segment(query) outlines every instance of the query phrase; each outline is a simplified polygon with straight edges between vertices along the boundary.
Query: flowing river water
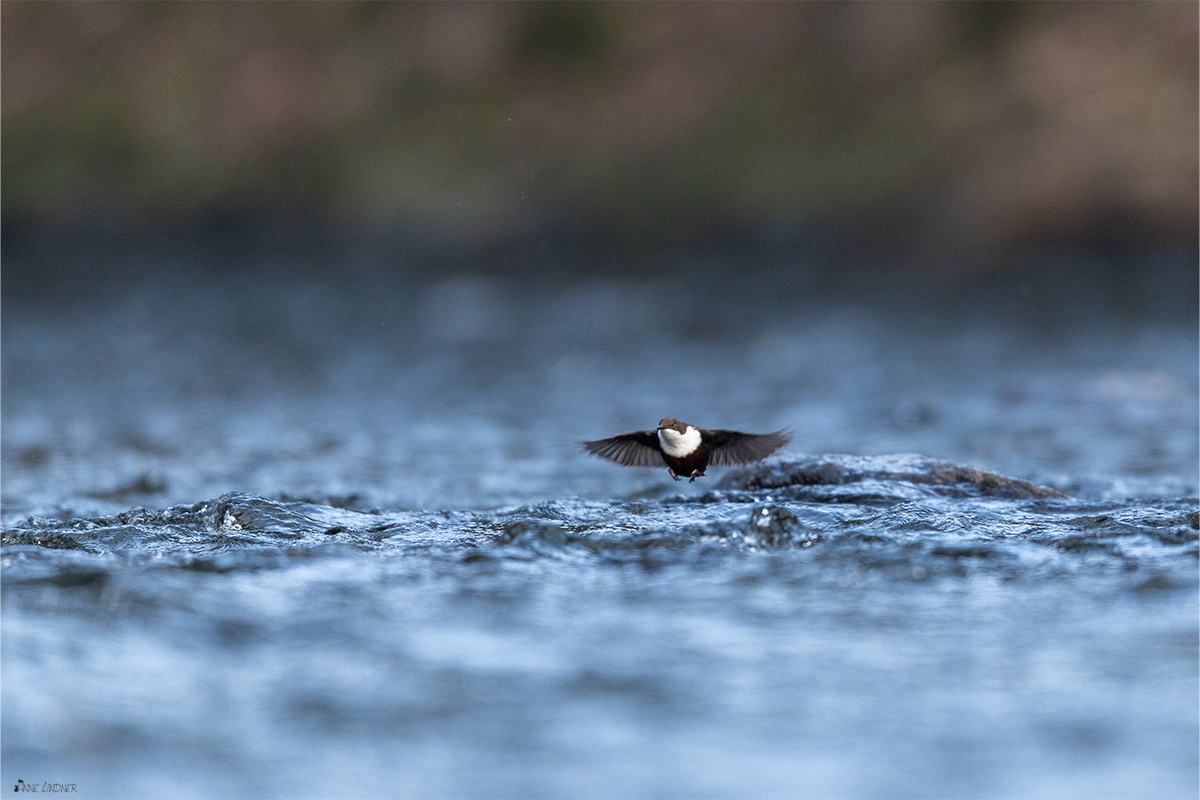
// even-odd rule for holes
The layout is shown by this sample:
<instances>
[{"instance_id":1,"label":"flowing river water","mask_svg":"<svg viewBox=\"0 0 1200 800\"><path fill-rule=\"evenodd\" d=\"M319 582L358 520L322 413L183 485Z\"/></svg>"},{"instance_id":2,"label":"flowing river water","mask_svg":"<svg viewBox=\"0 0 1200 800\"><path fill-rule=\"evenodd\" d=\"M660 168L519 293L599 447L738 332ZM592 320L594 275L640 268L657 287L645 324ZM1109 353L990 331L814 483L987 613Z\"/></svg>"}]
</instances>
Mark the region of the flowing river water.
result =
<instances>
[{"instance_id":1,"label":"flowing river water","mask_svg":"<svg viewBox=\"0 0 1200 800\"><path fill-rule=\"evenodd\" d=\"M728 265L696 264L674 277L517 280L492 277L204 278L179 268L95 297L6 299L3 318L2 784L75 783L80 797L402 796L407 797L1194 797L1198 764L1197 505L1200 375L1194 298L1151 287L1129 294L1064 276L816 291L794 275L730 286ZM667 414L705 427L793 428L794 442L767 463L675 484L663 469L624 469L583 454L578 441L648 426Z\"/></svg>"}]
</instances>

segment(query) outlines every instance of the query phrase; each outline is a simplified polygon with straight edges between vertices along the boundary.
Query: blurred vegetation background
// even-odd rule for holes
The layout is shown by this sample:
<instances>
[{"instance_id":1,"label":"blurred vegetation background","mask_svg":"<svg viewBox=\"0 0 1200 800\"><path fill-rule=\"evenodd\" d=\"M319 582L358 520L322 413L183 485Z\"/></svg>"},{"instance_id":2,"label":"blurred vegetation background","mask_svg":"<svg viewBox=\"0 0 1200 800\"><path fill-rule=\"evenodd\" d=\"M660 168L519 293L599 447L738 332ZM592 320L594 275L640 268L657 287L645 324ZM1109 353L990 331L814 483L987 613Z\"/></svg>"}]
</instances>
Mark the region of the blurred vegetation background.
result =
<instances>
[{"instance_id":1,"label":"blurred vegetation background","mask_svg":"<svg viewBox=\"0 0 1200 800\"><path fill-rule=\"evenodd\" d=\"M712 2L674 3L308 2L304 3L56 2L5 0L0 11L3 228L38 235L97 227L132 234L257 224L367 236L384 233L475 252L522 242L575 242L581 250L628 259L719 240L788 243L821 232L867 257L909 257L971 271L995 267L1011 253L1038 246L1114 244L1195 249L1198 232L1198 5L1194 2Z\"/></svg>"}]
</instances>

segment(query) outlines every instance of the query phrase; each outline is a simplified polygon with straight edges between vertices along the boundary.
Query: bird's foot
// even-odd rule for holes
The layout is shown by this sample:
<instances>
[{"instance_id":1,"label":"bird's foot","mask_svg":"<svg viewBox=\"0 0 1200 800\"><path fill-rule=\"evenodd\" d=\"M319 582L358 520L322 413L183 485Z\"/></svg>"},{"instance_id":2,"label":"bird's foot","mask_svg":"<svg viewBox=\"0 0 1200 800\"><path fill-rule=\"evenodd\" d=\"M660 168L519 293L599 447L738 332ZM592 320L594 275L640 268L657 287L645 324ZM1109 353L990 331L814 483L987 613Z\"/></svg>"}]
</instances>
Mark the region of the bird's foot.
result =
<instances>
[{"instance_id":1,"label":"bird's foot","mask_svg":"<svg viewBox=\"0 0 1200 800\"><path fill-rule=\"evenodd\" d=\"M674 480L678 482L680 478L676 472L671 468L668 469L670 475Z\"/></svg>"},{"instance_id":2,"label":"bird's foot","mask_svg":"<svg viewBox=\"0 0 1200 800\"><path fill-rule=\"evenodd\" d=\"M690 476L689 483L694 482L696 478L702 476L703 472L702 474L699 470L693 470Z\"/></svg>"}]
</instances>

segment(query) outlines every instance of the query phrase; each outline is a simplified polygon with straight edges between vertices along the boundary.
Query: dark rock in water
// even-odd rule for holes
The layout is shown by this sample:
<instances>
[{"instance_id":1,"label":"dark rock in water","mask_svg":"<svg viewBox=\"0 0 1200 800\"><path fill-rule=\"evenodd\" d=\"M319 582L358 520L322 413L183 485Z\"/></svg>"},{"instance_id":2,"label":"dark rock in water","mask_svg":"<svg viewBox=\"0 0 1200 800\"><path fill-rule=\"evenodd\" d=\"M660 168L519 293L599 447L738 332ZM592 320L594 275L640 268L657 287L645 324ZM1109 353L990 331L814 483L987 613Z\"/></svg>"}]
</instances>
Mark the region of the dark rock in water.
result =
<instances>
[{"instance_id":1,"label":"dark rock in water","mask_svg":"<svg viewBox=\"0 0 1200 800\"><path fill-rule=\"evenodd\" d=\"M568 538L562 528L550 523L528 520L522 520L506 524L500 534L493 540L494 544L501 546L510 545L529 548L536 551L562 549L568 542Z\"/></svg>"},{"instance_id":2,"label":"dark rock in water","mask_svg":"<svg viewBox=\"0 0 1200 800\"><path fill-rule=\"evenodd\" d=\"M749 491L797 486L841 485L869 480L956 487L965 493L1007 499L1064 498L1063 493L1022 480L1006 477L945 461L905 454L885 456L857 456L835 455L814 457L808 460L757 464L727 475L718 483L716 488Z\"/></svg>"},{"instance_id":3,"label":"dark rock in water","mask_svg":"<svg viewBox=\"0 0 1200 800\"><path fill-rule=\"evenodd\" d=\"M20 530L6 531L0 539L0 543L4 546L33 545L50 549L67 550L80 550L87 549L72 536L55 530Z\"/></svg>"},{"instance_id":4,"label":"dark rock in water","mask_svg":"<svg viewBox=\"0 0 1200 800\"><path fill-rule=\"evenodd\" d=\"M788 509L773 505L758 507L752 512L744 536L747 543L762 547L773 547L792 546L809 547L822 540L820 533L807 527Z\"/></svg>"},{"instance_id":5,"label":"dark rock in water","mask_svg":"<svg viewBox=\"0 0 1200 800\"><path fill-rule=\"evenodd\" d=\"M167 484L161 476L144 474L127 483L106 491L97 491L88 493L88 497L114 501L124 501L134 497L158 495L167 492Z\"/></svg>"}]
</instances>

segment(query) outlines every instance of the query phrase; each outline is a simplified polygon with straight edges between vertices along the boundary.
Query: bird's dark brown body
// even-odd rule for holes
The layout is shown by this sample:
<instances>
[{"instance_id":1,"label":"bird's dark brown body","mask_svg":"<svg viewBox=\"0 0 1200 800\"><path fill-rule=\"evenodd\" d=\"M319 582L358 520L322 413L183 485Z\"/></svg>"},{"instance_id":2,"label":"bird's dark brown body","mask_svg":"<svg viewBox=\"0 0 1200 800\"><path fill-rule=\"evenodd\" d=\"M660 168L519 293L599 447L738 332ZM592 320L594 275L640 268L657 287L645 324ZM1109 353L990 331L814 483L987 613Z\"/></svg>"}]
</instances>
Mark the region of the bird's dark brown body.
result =
<instances>
[{"instance_id":1,"label":"bird's dark brown body","mask_svg":"<svg viewBox=\"0 0 1200 800\"><path fill-rule=\"evenodd\" d=\"M631 432L600 440L584 442L586 451L625 466L653 466L665 464L675 481L684 475L692 481L704 474L708 466L728 466L750 463L763 459L788 442L790 438L786 429L766 434L752 434L720 429L702 429L669 417L661 420L657 429Z\"/></svg>"},{"instance_id":2,"label":"bird's dark brown body","mask_svg":"<svg viewBox=\"0 0 1200 800\"><path fill-rule=\"evenodd\" d=\"M703 448L699 448L691 454L680 458L673 457L663 453L662 457L674 479L678 480L680 476L689 476L692 483L696 477L704 476L709 460L709 452Z\"/></svg>"}]
</instances>

